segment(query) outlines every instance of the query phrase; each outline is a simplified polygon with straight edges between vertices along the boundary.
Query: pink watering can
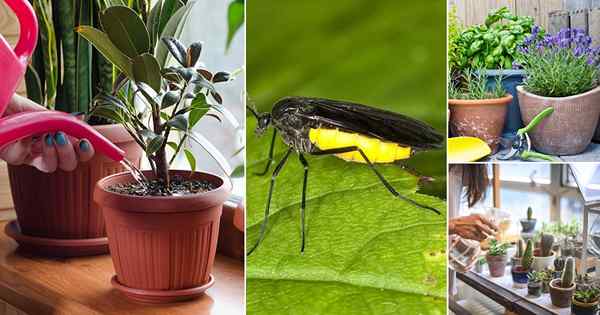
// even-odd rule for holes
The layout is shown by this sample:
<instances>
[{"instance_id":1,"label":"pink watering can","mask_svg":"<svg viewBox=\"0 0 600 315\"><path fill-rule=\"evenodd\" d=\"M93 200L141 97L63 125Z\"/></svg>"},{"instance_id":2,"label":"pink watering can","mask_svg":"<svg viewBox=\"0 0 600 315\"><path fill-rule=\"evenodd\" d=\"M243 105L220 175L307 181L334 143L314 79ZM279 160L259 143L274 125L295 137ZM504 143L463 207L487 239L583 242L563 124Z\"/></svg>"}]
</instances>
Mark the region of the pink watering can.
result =
<instances>
[{"instance_id":1,"label":"pink watering can","mask_svg":"<svg viewBox=\"0 0 600 315\"><path fill-rule=\"evenodd\" d=\"M15 141L28 137L45 133L61 131L74 137L88 139L97 151L116 161L123 161L125 152L119 148L87 124L75 117L66 113L55 111L37 111L35 112L25 112L0 118L0 148ZM3 76L0 82L0 117L4 114L10 100L14 94L27 69L28 61L35 48L38 35L38 22L32 7L26 0L4 0L16 15L20 25L20 36L14 50L0 34L0 68Z\"/></svg>"}]
</instances>

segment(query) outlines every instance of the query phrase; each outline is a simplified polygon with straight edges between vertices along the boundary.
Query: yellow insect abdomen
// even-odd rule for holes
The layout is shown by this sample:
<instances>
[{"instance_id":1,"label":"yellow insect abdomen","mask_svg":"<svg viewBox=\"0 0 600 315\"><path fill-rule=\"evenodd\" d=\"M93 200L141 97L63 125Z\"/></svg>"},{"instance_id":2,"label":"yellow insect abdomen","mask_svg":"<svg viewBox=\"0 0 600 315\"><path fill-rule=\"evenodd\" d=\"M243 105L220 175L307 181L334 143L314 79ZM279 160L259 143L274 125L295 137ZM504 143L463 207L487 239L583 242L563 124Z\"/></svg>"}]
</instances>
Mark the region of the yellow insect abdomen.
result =
<instances>
[{"instance_id":1,"label":"yellow insect abdomen","mask_svg":"<svg viewBox=\"0 0 600 315\"><path fill-rule=\"evenodd\" d=\"M347 147L354 146L359 147L365 154L372 163L390 163L399 160L408 159L411 155L411 147L403 147L395 143L382 141L378 139L354 133L343 132L336 129L320 129L310 129L309 134L310 141L321 150ZM366 163L366 162L358 151L345 153L335 155L347 161Z\"/></svg>"}]
</instances>

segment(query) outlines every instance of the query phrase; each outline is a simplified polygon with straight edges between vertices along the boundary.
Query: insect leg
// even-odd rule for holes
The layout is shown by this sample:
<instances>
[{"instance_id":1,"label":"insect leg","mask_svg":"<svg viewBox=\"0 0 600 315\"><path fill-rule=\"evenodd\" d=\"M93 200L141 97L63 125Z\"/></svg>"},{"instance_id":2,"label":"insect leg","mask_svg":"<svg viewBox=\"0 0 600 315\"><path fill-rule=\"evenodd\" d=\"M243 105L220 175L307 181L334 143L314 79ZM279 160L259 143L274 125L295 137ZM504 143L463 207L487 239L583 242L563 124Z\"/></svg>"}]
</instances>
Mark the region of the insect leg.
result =
<instances>
[{"instance_id":1,"label":"insect leg","mask_svg":"<svg viewBox=\"0 0 600 315\"><path fill-rule=\"evenodd\" d=\"M309 171L308 163L303 155L299 153L299 159L302 164L304 168L304 176L303 181L301 207L300 211L301 219L301 253L305 252L304 251L305 245L305 215L306 193L307 187L308 169Z\"/></svg>"},{"instance_id":2,"label":"insect leg","mask_svg":"<svg viewBox=\"0 0 600 315\"><path fill-rule=\"evenodd\" d=\"M349 146L351 147L346 147L330 149L313 152L310 154L317 155L331 155L358 151L366 162L369 167L376 175L382 183L388 190L391 193L395 196L414 205L434 212L440 214L439 210L429 206L421 204L398 193L393 187L381 174L374 166L370 161L366 155L359 147L355 146Z\"/></svg>"},{"instance_id":3,"label":"insect leg","mask_svg":"<svg viewBox=\"0 0 600 315\"><path fill-rule=\"evenodd\" d=\"M267 164L266 165L264 171L256 173L254 174L260 176L261 176L265 175L268 171L270 167L273 162L273 158L274 148L276 137L277 131L274 127L274 129L270 146Z\"/></svg>"},{"instance_id":4,"label":"insect leg","mask_svg":"<svg viewBox=\"0 0 600 315\"><path fill-rule=\"evenodd\" d=\"M282 159L277 165L273 172L270 183L267 202L265 209L264 218L261 224L260 228L259 237L253 247L249 251L246 256L248 256L258 247L262 240L263 240L268 222L272 194L276 178L286 162L293 149L291 147L286 153Z\"/></svg>"},{"instance_id":5,"label":"insect leg","mask_svg":"<svg viewBox=\"0 0 600 315\"><path fill-rule=\"evenodd\" d=\"M406 162L402 161L398 161L394 163L398 165L410 174L418 178L420 184L423 183L430 183L434 181L435 179L431 177L422 175L414 168L408 165Z\"/></svg>"}]
</instances>

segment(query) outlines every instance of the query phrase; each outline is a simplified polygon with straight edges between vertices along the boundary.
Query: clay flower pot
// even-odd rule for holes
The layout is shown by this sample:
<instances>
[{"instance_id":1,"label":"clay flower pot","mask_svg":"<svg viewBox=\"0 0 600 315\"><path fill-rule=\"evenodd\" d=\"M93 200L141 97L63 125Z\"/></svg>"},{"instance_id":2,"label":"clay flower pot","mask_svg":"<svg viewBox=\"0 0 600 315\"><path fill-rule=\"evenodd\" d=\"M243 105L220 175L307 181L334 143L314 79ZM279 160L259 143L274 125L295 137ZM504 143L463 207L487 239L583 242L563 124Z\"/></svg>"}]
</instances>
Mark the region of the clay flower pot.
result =
<instances>
[{"instance_id":1,"label":"clay flower pot","mask_svg":"<svg viewBox=\"0 0 600 315\"><path fill-rule=\"evenodd\" d=\"M507 110L507 105L512 102L512 96L508 95L504 97L496 99L470 100L449 99L448 102L450 110L450 129L455 136L468 136L480 138L487 143L494 153L501 137L505 121Z\"/></svg>"},{"instance_id":2,"label":"clay flower pot","mask_svg":"<svg viewBox=\"0 0 600 315\"><path fill-rule=\"evenodd\" d=\"M542 293L542 283L538 281L539 282L528 282L527 287L528 291L528 295L535 297L540 297Z\"/></svg>"},{"instance_id":3,"label":"clay flower pot","mask_svg":"<svg viewBox=\"0 0 600 315\"><path fill-rule=\"evenodd\" d=\"M507 255L499 256L493 256L488 254L487 256L486 254L486 260L489 267L490 276L493 277L500 277L504 276L507 260Z\"/></svg>"},{"instance_id":4,"label":"clay flower pot","mask_svg":"<svg viewBox=\"0 0 600 315\"><path fill-rule=\"evenodd\" d=\"M81 256L108 253L108 246L102 213L98 206L92 202L92 193L97 181L106 176L126 170L119 163L111 160L98 152L90 161L79 164L75 171L67 172L59 170L53 173L44 173L30 166L25 165L19 166L9 165L8 170L11 189L18 222L14 221L6 226L6 233L19 243L19 248L34 254L52 256ZM94 126L95 129L126 152L126 158L138 167L143 152L122 126L114 124Z\"/></svg>"},{"instance_id":5,"label":"clay flower pot","mask_svg":"<svg viewBox=\"0 0 600 315\"><path fill-rule=\"evenodd\" d=\"M511 270L511 274L513 282L513 286L516 288L523 288L527 287L528 281L528 276L529 270L525 270L520 266L514 266Z\"/></svg>"},{"instance_id":6,"label":"clay flower pot","mask_svg":"<svg viewBox=\"0 0 600 315\"><path fill-rule=\"evenodd\" d=\"M573 294L576 288L575 282L570 288L564 288L560 287L560 279L554 279L549 283L550 289L550 294L551 300L553 305L563 308L569 307L571 303Z\"/></svg>"},{"instance_id":7,"label":"clay flower pot","mask_svg":"<svg viewBox=\"0 0 600 315\"><path fill-rule=\"evenodd\" d=\"M542 271L546 269L550 269L552 268L554 264L555 254L553 251L552 255L545 257L538 256L534 255L532 265L532 269L535 271Z\"/></svg>"},{"instance_id":8,"label":"clay flower pot","mask_svg":"<svg viewBox=\"0 0 600 315\"><path fill-rule=\"evenodd\" d=\"M94 193L94 200L102 209L105 218L110 250L116 274L112 281L113 285L132 300L149 303L164 303L185 300L199 296L215 282L211 274L216 251L219 232L219 225L223 204L231 192L231 182L211 174L195 172L191 178L211 181L216 188L208 192L181 196L136 196L120 194L108 191L107 187L134 181L130 174L126 172L105 177L97 183ZM189 171L171 171L171 175L189 176ZM147 177L152 178L151 172L144 172Z\"/></svg>"},{"instance_id":9,"label":"clay flower pot","mask_svg":"<svg viewBox=\"0 0 600 315\"><path fill-rule=\"evenodd\" d=\"M598 300L590 303L579 302L574 298L572 299L571 310L572 314L579 315L596 315L598 314L599 306L599 302Z\"/></svg>"},{"instance_id":10,"label":"clay flower pot","mask_svg":"<svg viewBox=\"0 0 600 315\"><path fill-rule=\"evenodd\" d=\"M517 90L523 123L527 124L541 111L549 107L554 107L554 112L529 133L534 148L543 153L554 155L573 155L583 152L589 145L594 135L600 114L600 86L587 92L577 95L566 97L543 97L525 91L524 86L518 86Z\"/></svg>"}]
</instances>

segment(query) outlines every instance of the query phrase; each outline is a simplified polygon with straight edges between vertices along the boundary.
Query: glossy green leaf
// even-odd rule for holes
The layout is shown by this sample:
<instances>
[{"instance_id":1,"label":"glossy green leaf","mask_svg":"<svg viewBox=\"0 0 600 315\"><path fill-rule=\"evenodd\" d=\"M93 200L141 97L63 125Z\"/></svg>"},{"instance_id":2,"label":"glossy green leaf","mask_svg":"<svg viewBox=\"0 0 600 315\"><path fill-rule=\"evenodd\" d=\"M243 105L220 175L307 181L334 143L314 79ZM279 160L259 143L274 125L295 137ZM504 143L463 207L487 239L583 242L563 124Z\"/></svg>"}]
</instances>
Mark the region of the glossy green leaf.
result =
<instances>
[{"instance_id":1,"label":"glossy green leaf","mask_svg":"<svg viewBox=\"0 0 600 315\"><path fill-rule=\"evenodd\" d=\"M100 19L103 29L114 44L117 47L126 55L131 58L144 53L150 53L150 39L148 31L143 21L134 10L124 6L113 6L108 8L100 14Z\"/></svg>"},{"instance_id":2,"label":"glossy green leaf","mask_svg":"<svg viewBox=\"0 0 600 315\"><path fill-rule=\"evenodd\" d=\"M227 12L228 20L228 33L226 46L228 49L234 35L237 31L242 25L244 21L244 0L236 0L231 2L228 8L228 14Z\"/></svg>"},{"instance_id":3,"label":"glossy green leaf","mask_svg":"<svg viewBox=\"0 0 600 315\"><path fill-rule=\"evenodd\" d=\"M191 109L189 115L189 125L192 129L198 122L210 109L210 105L206 101L206 96L200 93L194 99L190 105Z\"/></svg>"},{"instance_id":4,"label":"glossy green leaf","mask_svg":"<svg viewBox=\"0 0 600 315\"><path fill-rule=\"evenodd\" d=\"M165 139L162 135L154 135L154 137L148 138L146 152L149 156L156 152L160 149Z\"/></svg>"},{"instance_id":5,"label":"glossy green leaf","mask_svg":"<svg viewBox=\"0 0 600 315\"><path fill-rule=\"evenodd\" d=\"M188 129L188 118L183 115L178 115L166 122L167 125L182 131L187 131Z\"/></svg>"},{"instance_id":6,"label":"glossy green leaf","mask_svg":"<svg viewBox=\"0 0 600 315\"><path fill-rule=\"evenodd\" d=\"M300 198L302 186L303 168L294 153L280 174L274 191L268 230L263 242L247 261L247 314L277 314L289 308L300 314L444 314L446 310L446 204L437 198L416 193L417 179L397 166L377 165L378 169L402 195L442 210L441 216L393 197L381 184L371 170L363 164L349 163L332 156L324 157L307 157L309 168L306 213L307 240L304 254L300 254ZM247 129L248 166L247 183L247 219L248 247L252 246L258 237L259 226L262 221L271 173L264 176L254 175L264 169L270 141L270 134L259 139L252 133L257 122L249 117ZM279 161L285 148L282 142L277 140L275 159Z\"/></svg>"},{"instance_id":7,"label":"glossy green leaf","mask_svg":"<svg viewBox=\"0 0 600 315\"><path fill-rule=\"evenodd\" d=\"M236 178L240 178L244 177L245 173L245 167L242 163L242 165L237 166L230 175L231 177Z\"/></svg>"},{"instance_id":8,"label":"glossy green leaf","mask_svg":"<svg viewBox=\"0 0 600 315\"><path fill-rule=\"evenodd\" d=\"M79 26L76 30L79 34L92 43L96 49L102 53L110 62L129 77L133 79L132 61L115 46L104 32L89 26Z\"/></svg>"},{"instance_id":9,"label":"glossy green leaf","mask_svg":"<svg viewBox=\"0 0 600 315\"><path fill-rule=\"evenodd\" d=\"M162 40L163 43L166 47L172 56L178 61L181 66L186 67L186 65L187 53L185 48L181 42L175 38L171 37L163 37Z\"/></svg>"},{"instance_id":10,"label":"glossy green leaf","mask_svg":"<svg viewBox=\"0 0 600 315\"><path fill-rule=\"evenodd\" d=\"M156 91L160 91L162 77L160 71L160 67L155 57L148 53L144 53L144 54L137 56L133 59L133 72L135 81L139 82L143 82L147 84Z\"/></svg>"},{"instance_id":11,"label":"glossy green leaf","mask_svg":"<svg viewBox=\"0 0 600 315\"><path fill-rule=\"evenodd\" d=\"M196 160L194 155L189 149L185 148L183 149L184 153L184 154L192 172L194 172L196 169Z\"/></svg>"}]
</instances>

